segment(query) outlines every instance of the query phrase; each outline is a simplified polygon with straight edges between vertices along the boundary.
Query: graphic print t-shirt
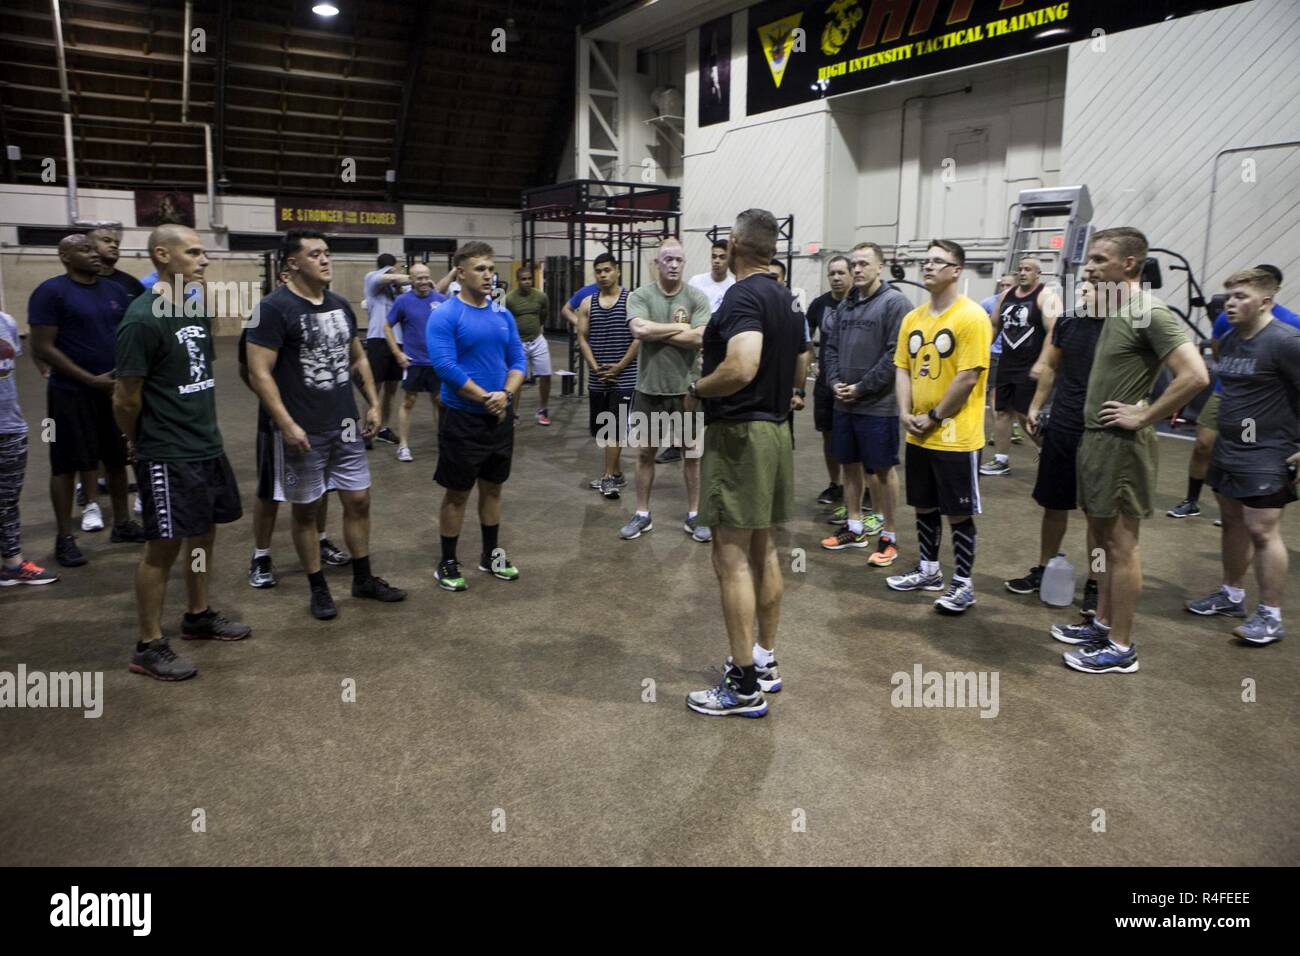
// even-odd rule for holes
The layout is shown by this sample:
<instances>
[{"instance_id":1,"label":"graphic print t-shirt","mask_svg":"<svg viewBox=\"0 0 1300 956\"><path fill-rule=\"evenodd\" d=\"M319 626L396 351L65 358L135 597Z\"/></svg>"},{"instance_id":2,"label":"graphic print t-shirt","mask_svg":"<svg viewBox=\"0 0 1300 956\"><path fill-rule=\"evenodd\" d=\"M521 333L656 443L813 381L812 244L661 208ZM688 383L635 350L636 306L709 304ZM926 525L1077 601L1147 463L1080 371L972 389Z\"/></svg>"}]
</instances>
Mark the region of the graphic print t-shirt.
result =
<instances>
[{"instance_id":1,"label":"graphic print t-shirt","mask_svg":"<svg viewBox=\"0 0 1300 956\"><path fill-rule=\"evenodd\" d=\"M116 373L118 378L142 377L142 409L138 423L136 447L139 457L146 461L172 462L209 460L222 454L222 440L217 423L213 370L214 350L210 322L206 316L186 316L168 300L158 301L153 293L135 299L118 327L116 341Z\"/></svg>"},{"instance_id":2,"label":"graphic print t-shirt","mask_svg":"<svg viewBox=\"0 0 1300 956\"><path fill-rule=\"evenodd\" d=\"M906 314L899 332L894 365L909 372L912 389L912 414L925 414L939 404L955 376L962 371L981 369L978 380L960 410L952 416L952 427L941 425L931 429L921 438L908 433L906 442L939 451L976 451L984 447L984 406L992 330L987 314L976 302L961 295L942 314L934 315L928 302Z\"/></svg>"},{"instance_id":3,"label":"graphic print t-shirt","mask_svg":"<svg viewBox=\"0 0 1300 956\"><path fill-rule=\"evenodd\" d=\"M247 330L247 342L279 351L273 375L286 408L293 420L309 434L322 434L342 429L348 421L357 421L358 415L350 373L351 342L357 333L356 319L348 301L328 290L321 305L314 304L298 296L285 285L261 300Z\"/></svg>"}]
</instances>

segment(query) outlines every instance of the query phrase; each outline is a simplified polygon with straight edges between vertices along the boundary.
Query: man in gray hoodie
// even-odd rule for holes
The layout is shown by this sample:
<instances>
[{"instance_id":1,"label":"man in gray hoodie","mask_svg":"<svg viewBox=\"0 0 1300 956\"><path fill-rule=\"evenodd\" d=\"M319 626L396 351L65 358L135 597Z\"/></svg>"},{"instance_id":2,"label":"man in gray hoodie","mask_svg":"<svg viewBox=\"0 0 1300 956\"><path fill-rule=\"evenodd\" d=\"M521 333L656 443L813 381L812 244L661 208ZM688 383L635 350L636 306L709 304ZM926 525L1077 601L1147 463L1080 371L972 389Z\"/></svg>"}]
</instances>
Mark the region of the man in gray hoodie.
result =
<instances>
[{"instance_id":1,"label":"man in gray hoodie","mask_svg":"<svg viewBox=\"0 0 1300 956\"><path fill-rule=\"evenodd\" d=\"M856 245L850 254L854 288L837 308L825 351L825 377L835 396L831 446L843 468L844 500L850 512L847 525L821 543L828 551L870 547L869 536L861 506L864 478L870 485L872 501L883 517L876 549L868 559L869 566L886 567L897 558L894 512L898 494L899 414L894 393L894 354L903 317L913 308L904 295L880 277L885 263L882 248L871 241Z\"/></svg>"}]
</instances>

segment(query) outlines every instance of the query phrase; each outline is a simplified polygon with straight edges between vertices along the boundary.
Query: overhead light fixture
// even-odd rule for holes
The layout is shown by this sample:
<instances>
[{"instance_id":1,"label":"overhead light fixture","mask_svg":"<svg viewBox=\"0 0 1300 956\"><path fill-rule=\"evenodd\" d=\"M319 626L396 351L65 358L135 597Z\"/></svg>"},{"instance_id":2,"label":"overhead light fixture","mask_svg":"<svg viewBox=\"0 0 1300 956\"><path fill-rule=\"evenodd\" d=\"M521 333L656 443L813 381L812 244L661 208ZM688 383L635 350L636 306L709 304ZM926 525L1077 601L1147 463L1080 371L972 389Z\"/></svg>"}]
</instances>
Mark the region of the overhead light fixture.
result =
<instances>
[{"instance_id":1,"label":"overhead light fixture","mask_svg":"<svg viewBox=\"0 0 1300 956\"><path fill-rule=\"evenodd\" d=\"M1054 28L1043 31L1041 31L1035 35L1035 39L1044 39L1052 36L1069 34L1071 31L1066 28Z\"/></svg>"},{"instance_id":2,"label":"overhead light fixture","mask_svg":"<svg viewBox=\"0 0 1300 956\"><path fill-rule=\"evenodd\" d=\"M336 6L331 3L325 2L315 4L311 10L318 15L324 17L333 17L338 15L340 11Z\"/></svg>"}]
</instances>

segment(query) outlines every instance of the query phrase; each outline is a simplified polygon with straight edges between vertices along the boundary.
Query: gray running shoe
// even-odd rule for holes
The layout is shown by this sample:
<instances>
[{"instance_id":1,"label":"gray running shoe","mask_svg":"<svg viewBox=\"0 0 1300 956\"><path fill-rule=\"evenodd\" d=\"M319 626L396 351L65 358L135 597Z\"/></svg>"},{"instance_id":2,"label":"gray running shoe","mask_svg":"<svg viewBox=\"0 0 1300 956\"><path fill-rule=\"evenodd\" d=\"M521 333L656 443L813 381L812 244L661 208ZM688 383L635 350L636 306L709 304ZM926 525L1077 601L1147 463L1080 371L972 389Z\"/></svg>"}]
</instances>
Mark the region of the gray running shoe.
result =
<instances>
[{"instance_id":1,"label":"gray running shoe","mask_svg":"<svg viewBox=\"0 0 1300 956\"><path fill-rule=\"evenodd\" d=\"M692 518L688 516L685 521L683 527L684 532L690 535L694 541L701 543L707 543L711 541L712 537L710 529L699 524L698 517Z\"/></svg>"},{"instance_id":2,"label":"gray running shoe","mask_svg":"<svg viewBox=\"0 0 1300 956\"><path fill-rule=\"evenodd\" d=\"M631 520L619 531L620 537L625 540L632 540L653 529L652 517L648 514L644 516L634 513Z\"/></svg>"},{"instance_id":3,"label":"gray running shoe","mask_svg":"<svg viewBox=\"0 0 1300 956\"><path fill-rule=\"evenodd\" d=\"M129 667L130 671L148 676L163 681L177 681L191 678L197 673L197 669L187 661L179 657L172 651L166 638L159 638L144 645L142 650L138 644Z\"/></svg>"},{"instance_id":4,"label":"gray running shoe","mask_svg":"<svg viewBox=\"0 0 1300 956\"><path fill-rule=\"evenodd\" d=\"M616 500L621 497L618 486L614 478L609 476L606 476L599 479L599 489L602 495L607 499Z\"/></svg>"},{"instance_id":5,"label":"gray running shoe","mask_svg":"<svg viewBox=\"0 0 1300 956\"><path fill-rule=\"evenodd\" d=\"M899 591L911 591L920 589L931 591L938 591L943 590L944 579L941 573L927 574L918 566L906 574L890 576L885 580L889 588Z\"/></svg>"},{"instance_id":6,"label":"gray running shoe","mask_svg":"<svg viewBox=\"0 0 1300 956\"><path fill-rule=\"evenodd\" d=\"M1280 620L1275 619L1263 613L1258 608L1247 621L1233 630L1233 634L1244 642L1258 646L1270 644L1281 640L1285 634L1285 630Z\"/></svg>"},{"instance_id":7,"label":"gray running shoe","mask_svg":"<svg viewBox=\"0 0 1300 956\"><path fill-rule=\"evenodd\" d=\"M1201 515L1200 509L1198 503L1188 499L1186 499L1173 508L1169 509L1166 513L1168 517L1179 519Z\"/></svg>"},{"instance_id":8,"label":"gray running shoe","mask_svg":"<svg viewBox=\"0 0 1300 956\"><path fill-rule=\"evenodd\" d=\"M994 459L981 465L979 469L979 474L983 476L1004 476L1010 474L1010 468L1009 461L1000 461L994 457Z\"/></svg>"},{"instance_id":9,"label":"gray running shoe","mask_svg":"<svg viewBox=\"0 0 1300 956\"><path fill-rule=\"evenodd\" d=\"M948 615L960 615L977 603L973 590L970 586L958 584L953 582L945 594L935 601L935 608L938 613Z\"/></svg>"},{"instance_id":10,"label":"gray running shoe","mask_svg":"<svg viewBox=\"0 0 1300 956\"><path fill-rule=\"evenodd\" d=\"M1067 625L1061 624L1053 624L1050 629L1051 636L1061 642L1074 645L1085 645L1109 641L1109 629L1101 627L1096 622L1094 617L1083 623Z\"/></svg>"},{"instance_id":11,"label":"gray running shoe","mask_svg":"<svg viewBox=\"0 0 1300 956\"><path fill-rule=\"evenodd\" d=\"M1215 592L1205 597L1185 604L1186 610L1195 614L1207 616L1217 614L1239 618L1247 617L1243 602L1233 602L1228 595L1226 589L1221 588Z\"/></svg>"}]
</instances>

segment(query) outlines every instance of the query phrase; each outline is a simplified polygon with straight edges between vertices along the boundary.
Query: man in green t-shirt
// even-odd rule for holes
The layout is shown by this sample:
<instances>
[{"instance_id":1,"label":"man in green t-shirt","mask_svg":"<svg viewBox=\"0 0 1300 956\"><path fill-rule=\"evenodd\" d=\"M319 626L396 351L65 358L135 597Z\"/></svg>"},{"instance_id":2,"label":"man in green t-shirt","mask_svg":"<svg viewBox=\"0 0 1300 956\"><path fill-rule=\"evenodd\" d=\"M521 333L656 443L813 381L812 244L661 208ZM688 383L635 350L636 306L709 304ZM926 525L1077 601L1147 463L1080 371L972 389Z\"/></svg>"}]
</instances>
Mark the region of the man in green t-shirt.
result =
<instances>
[{"instance_id":1,"label":"man in green t-shirt","mask_svg":"<svg viewBox=\"0 0 1300 956\"><path fill-rule=\"evenodd\" d=\"M662 241L655 258L657 278L630 293L627 305L628 326L634 339L641 342L629 440L638 447L637 476L637 508L631 520L620 531L620 536L629 541L652 529L650 503L655 471L655 448L660 445L688 448L682 464L689 505L683 530L699 542L711 541L710 530L698 524L701 428L696 428L698 400L687 398L687 387L696 376L704 329L710 318L709 297L683 280L684 250L680 240L670 236Z\"/></svg>"},{"instance_id":2,"label":"man in green t-shirt","mask_svg":"<svg viewBox=\"0 0 1300 956\"><path fill-rule=\"evenodd\" d=\"M1167 306L1139 284L1149 246L1143 233L1131 227L1117 227L1093 234L1082 278L1095 286L1097 312L1104 320L1089 378L1084 408L1084 434L1078 450L1076 468L1080 504L1088 519L1090 535L1103 550L1096 617L1083 625L1052 625L1053 638L1082 647L1063 656L1068 667L1087 673L1132 673L1139 667L1131 632L1142 581L1138 542L1141 519L1151 516L1157 469L1157 439L1153 424L1172 415L1211 381L1199 353ZM1175 376L1155 403L1147 402L1161 367L1167 365Z\"/></svg>"},{"instance_id":3,"label":"man in green t-shirt","mask_svg":"<svg viewBox=\"0 0 1300 956\"><path fill-rule=\"evenodd\" d=\"M162 680L182 680L195 675L197 669L173 653L161 629L162 606L169 572L184 543L188 608L182 623L182 638L233 641L248 637L252 629L226 618L208 606L206 570L212 556L216 524L233 522L242 516L238 487L226 457L217 423L212 366L214 351L205 295L176 300L173 289L178 276L182 284L201 281L208 261L199 235L188 227L170 224L157 227L149 237L149 252L160 277L154 291L133 300L116 331L114 418L127 440L128 456L134 461L147 541L135 578L140 634L129 670Z\"/></svg>"},{"instance_id":4,"label":"man in green t-shirt","mask_svg":"<svg viewBox=\"0 0 1300 956\"><path fill-rule=\"evenodd\" d=\"M549 304L547 296L535 287L533 269L526 265L517 272L518 287L506 295L505 305L515 319L528 364L528 378L537 378L539 393L539 406L536 413L536 420L539 425L549 426L548 405L551 386L552 369L548 343L543 332L543 324L549 312Z\"/></svg>"}]
</instances>

